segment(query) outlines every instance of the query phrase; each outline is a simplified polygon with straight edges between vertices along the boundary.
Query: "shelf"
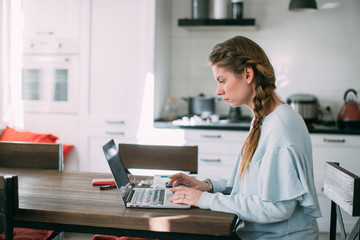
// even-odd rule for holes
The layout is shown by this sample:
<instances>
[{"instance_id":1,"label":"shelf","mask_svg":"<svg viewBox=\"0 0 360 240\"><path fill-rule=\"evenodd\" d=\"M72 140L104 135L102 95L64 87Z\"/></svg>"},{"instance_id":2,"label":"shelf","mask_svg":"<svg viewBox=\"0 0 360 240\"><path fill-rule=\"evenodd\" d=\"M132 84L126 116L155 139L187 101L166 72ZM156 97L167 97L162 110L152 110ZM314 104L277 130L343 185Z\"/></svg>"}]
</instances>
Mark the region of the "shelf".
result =
<instances>
[{"instance_id":1,"label":"shelf","mask_svg":"<svg viewBox=\"0 0 360 240\"><path fill-rule=\"evenodd\" d=\"M179 19L178 22L178 26L182 27L186 27L186 28L195 30L206 29L238 29L236 30L243 29L254 29L256 28L255 23L255 19Z\"/></svg>"}]
</instances>

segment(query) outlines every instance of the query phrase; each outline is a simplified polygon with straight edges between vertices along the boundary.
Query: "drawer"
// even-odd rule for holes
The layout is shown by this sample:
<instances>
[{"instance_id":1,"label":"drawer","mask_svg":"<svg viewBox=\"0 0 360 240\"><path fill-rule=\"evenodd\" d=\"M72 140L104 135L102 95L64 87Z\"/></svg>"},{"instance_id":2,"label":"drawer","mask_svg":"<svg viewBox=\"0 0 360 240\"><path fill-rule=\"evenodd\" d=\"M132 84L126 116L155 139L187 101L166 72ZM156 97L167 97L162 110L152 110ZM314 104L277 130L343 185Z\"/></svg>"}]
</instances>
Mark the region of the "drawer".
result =
<instances>
[{"instance_id":1,"label":"drawer","mask_svg":"<svg viewBox=\"0 0 360 240\"><path fill-rule=\"evenodd\" d=\"M245 140L247 136L248 132L246 131L231 131L209 130L186 130L185 133L185 137L186 141L196 141L217 142L239 142L243 143Z\"/></svg>"},{"instance_id":2,"label":"drawer","mask_svg":"<svg viewBox=\"0 0 360 240\"><path fill-rule=\"evenodd\" d=\"M110 127L106 127L104 130L104 134L105 134L110 137L120 137L120 138L124 137L128 138L128 137L132 138L136 138L137 134L137 129L135 128L122 128Z\"/></svg>"},{"instance_id":3,"label":"drawer","mask_svg":"<svg viewBox=\"0 0 360 240\"><path fill-rule=\"evenodd\" d=\"M229 154L230 155L222 154L199 154L198 160L198 164L199 168L201 166L207 165L205 166L224 167L222 166L232 167L236 161L237 155Z\"/></svg>"},{"instance_id":4,"label":"drawer","mask_svg":"<svg viewBox=\"0 0 360 240\"><path fill-rule=\"evenodd\" d=\"M214 179L228 177L231 173L233 167L236 160L237 156L236 154L200 154L198 158L198 174L200 177L207 178L216 178Z\"/></svg>"},{"instance_id":5,"label":"drawer","mask_svg":"<svg viewBox=\"0 0 360 240\"><path fill-rule=\"evenodd\" d=\"M312 145L317 146L326 146L333 147L331 146L350 147L360 147L360 137L358 136L343 135L325 134L311 134L311 137Z\"/></svg>"},{"instance_id":6,"label":"drawer","mask_svg":"<svg viewBox=\"0 0 360 240\"><path fill-rule=\"evenodd\" d=\"M233 142L229 143L215 142L196 142L190 141L192 142L187 142L186 145L197 145L199 154L210 154L208 153L215 154L233 154L237 155L241 150L242 146L243 143L239 143Z\"/></svg>"}]
</instances>

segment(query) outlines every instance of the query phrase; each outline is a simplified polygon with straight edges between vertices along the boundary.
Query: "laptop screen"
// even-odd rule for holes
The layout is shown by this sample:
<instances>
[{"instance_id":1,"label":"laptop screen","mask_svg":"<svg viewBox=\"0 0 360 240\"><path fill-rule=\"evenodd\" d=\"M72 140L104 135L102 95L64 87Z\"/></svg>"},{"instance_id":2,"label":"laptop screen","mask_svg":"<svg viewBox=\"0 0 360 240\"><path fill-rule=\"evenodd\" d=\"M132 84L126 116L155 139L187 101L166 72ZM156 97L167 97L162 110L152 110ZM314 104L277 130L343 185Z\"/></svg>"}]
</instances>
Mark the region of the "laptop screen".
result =
<instances>
[{"instance_id":1,"label":"laptop screen","mask_svg":"<svg viewBox=\"0 0 360 240\"><path fill-rule=\"evenodd\" d=\"M132 188L130 181L127 174L126 170L123 165L117 148L115 144L114 140L111 140L103 146L103 150L106 158L108 162L110 168L116 184L122 198L125 204L125 202L129 192Z\"/></svg>"}]
</instances>

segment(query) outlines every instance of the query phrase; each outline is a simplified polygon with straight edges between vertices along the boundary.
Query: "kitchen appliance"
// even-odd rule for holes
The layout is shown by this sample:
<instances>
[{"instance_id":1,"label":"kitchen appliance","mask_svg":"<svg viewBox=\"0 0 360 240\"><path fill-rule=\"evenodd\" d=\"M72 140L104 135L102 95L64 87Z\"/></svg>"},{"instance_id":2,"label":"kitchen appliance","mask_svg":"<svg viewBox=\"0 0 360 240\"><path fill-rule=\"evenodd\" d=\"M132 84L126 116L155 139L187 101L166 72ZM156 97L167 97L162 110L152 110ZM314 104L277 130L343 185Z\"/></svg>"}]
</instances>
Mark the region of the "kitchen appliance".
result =
<instances>
[{"instance_id":1,"label":"kitchen appliance","mask_svg":"<svg viewBox=\"0 0 360 240\"><path fill-rule=\"evenodd\" d=\"M287 103L297 112L302 116L305 122L308 126L310 126L315 122L317 121L318 117L319 105L318 100L315 96L308 94L293 94L287 98Z\"/></svg>"},{"instance_id":2,"label":"kitchen appliance","mask_svg":"<svg viewBox=\"0 0 360 240\"><path fill-rule=\"evenodd\" d=\"M22 63L22 97L24 110L28 112L55 113L73 113L77 112L78 96L76 95L79 76L79 58L76 43L72 40L55 38L52 34L43 36L38 34L35 37L24 40Z\"/></svg>"},{"instance_id":3,"label":"kitchen appliance","mask_svg":"<svg viewBox=\"0 0 360 240\"><path fill-rule=\"evenodd\" d=\"M182 99L188 102L188 112L189 116L191 116L195 115L209 117L213 114L215 113L215 103L219 100L215 97L208 97L201 93L198 96L194 97L182 97Z\"/></svg>"},{"instance_id":4,"label":"kitchen appliance","mask_svg":"<svg viewBox=\"0 0 360 240\"><path fill-rule=\"evenodd\" d=\"M192 18L195 19L207 19L209 18L210 6L210 0L192 0Z\"/></svg>"},{"instance_id":5,"label":"kitchen appliance","mask_svg":"<svg viewBox=\"0 0 360 240\"><path fill-rule=\"evenodd\" d=\"M357 98L357 92L353 89L349 89L345 92L344 96L344 100L345 102L340 111L338 115L338 127L341 128L360 128L360 112L358 104L356 100ZM352 93L352 95L348 94Z\"/></svg>"},{"instance_id":6,"label":"kitchen appliance","mask_svg":"<svg viewBox=\"0 0 360 240\"><path fill-rule=\"evenodd\" d=\"M233 0L231 1L232 5L231 12L232 14L231 15L232 19L242 19L243 17L243 4L242 0Z\"/></svg>"},{"instance_id":7,"label":"kitchen appliance","mask_svg":"<svg viewBox=\"0 0 360 240\"><path fill-rule=\"evenodd\" d=\"M229 17L229 9L230 5L229 4L229 0L212 0L212 18L215 19L228 19Z\"/></svg>"},{"instance_id":8,"label":"kitchen appliance","mask_svg":"<svg viewBox=\"0 0 360 240\"><path fill-rule=\"evenodd\" d=\"M241 108L239 107L230 107L229 114L229 122L239 122L242 118Z\"/></svg>"}]
</instances>

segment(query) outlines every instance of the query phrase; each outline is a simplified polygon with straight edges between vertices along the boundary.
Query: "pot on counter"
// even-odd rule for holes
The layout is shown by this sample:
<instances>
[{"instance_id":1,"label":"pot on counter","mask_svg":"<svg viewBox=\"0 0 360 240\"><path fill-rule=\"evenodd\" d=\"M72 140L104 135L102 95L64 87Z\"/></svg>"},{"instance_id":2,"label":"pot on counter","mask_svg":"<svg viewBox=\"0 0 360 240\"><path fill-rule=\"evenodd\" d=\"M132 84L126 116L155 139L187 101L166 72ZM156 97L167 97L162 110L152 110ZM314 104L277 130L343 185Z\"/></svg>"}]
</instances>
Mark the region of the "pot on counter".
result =
<instances>
[{"instance_id":1,"label":"pot on counter","mask_svg":"<svg viewBox=\"0 0 360 240\"><path fill-rule=\"evenodd\" d=\"M289 96L287 99L287 103L297 112L302 116L304 120L307 125L310 125L317 121L318 117L319 105L318 100L315 96L308 94L296 94Z\"/></svg>"},{"instance_id":2,"label":"pot on counter","mask_svg":"<svg viewBox=\"0 0 360 240\"><path fill-rule=\"evenodd\" d=\"M344 100L345 102L340 111L338 115L338 124L339 128L360 128L360 112L358 104L356 100L357 98L357 92L353 89L349 89L345 92L344 96ZM351 97L350 93L353 93L354 97Z\"/></svg>"},{"instance_id":3,"label":"pot on counter","mask_svg":"<svg viewBox=\"0 0 360 240\"><path fill-rule=\"evenodd\" d=\"M203 94L199 94L198 96L194 97L182 97L182 99L188 102L188 112L189 116L198 115L198 116L202 116L206 115L208 117L213 114L215 113L215 103L219 100L215 97L208 97Z\"/></svg>"}]
</instances>

